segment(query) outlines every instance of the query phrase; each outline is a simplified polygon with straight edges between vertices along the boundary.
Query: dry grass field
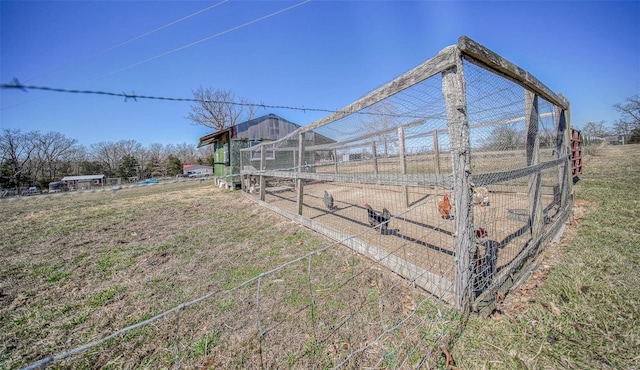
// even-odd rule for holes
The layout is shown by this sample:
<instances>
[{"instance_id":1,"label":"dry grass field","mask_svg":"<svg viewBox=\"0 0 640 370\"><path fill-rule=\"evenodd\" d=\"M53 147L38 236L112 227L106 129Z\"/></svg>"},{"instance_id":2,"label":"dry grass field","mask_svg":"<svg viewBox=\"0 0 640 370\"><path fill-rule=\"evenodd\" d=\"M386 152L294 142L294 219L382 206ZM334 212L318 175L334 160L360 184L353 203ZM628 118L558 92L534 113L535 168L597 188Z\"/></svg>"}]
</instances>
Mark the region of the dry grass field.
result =
<instances>
[{"instance_id":1,"label":"dry grass field","mask_svg":"<svg viewBox=\"0 0 640 370\"><path fill-rule=\"evenodd\" d=\"M373 262L253 203L239 193L219 189L207 180L69 195L22 198L0 202L0 327L0 369L17 369L39 360L99 340L120 329L149 319L149 324L123 332L105 342L51 363L52 368L168 368L178 365L182 368L299 368L343 366L348 368L375 367L414 367L427 360L437 344L457 322L454 311ZM178 306L200 297L207 298L188 306ZM160 319L155 315L179 307Z\"/></svg>"}]
</instances>

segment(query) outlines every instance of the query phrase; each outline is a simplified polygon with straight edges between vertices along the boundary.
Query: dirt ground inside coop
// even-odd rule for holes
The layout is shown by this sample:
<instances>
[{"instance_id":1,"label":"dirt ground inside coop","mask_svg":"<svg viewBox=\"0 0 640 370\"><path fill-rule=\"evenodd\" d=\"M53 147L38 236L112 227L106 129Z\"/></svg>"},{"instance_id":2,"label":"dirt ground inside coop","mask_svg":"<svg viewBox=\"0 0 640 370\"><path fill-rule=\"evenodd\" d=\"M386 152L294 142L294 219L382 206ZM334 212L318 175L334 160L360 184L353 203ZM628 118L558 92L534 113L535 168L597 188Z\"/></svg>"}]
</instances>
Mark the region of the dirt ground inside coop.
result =
<instances>
[{"instance_id":1,"label":"dirt ground inside coop","mask_svg":"<svg viewBox=\"0 0 640 370\"><path fill-rule=\"evenodd\" d=\"M455 216L446 220L438 213L438 204L447 192L451 198L451 193L444 189L424 187L408 187L406 200L402 186L394 186L328 182L309 182L304 184L302 216L348 235L354 235L359 239L425 270L436 276L449 282L455 281L455 260L454 250ZM498 271L517 256L530 238L528 219L523 221L517 212L529 210L527 193L497 188L490 190L489 205L474 205L474 222L476 229L483 228L488 234L479 241L494 241L498 243L497 267ZM297 213L297 193L292 181L283 180L267 182L265 202L292 213ZM365 204L369 204L377 213L386 207L394 217L389 223L387 232L371 231ZM334 209L329 211L324 202L324 191L332 195L334 200ZM543 204L551 203L553 196L543 193Z\"/></svg>"}]
</instances>

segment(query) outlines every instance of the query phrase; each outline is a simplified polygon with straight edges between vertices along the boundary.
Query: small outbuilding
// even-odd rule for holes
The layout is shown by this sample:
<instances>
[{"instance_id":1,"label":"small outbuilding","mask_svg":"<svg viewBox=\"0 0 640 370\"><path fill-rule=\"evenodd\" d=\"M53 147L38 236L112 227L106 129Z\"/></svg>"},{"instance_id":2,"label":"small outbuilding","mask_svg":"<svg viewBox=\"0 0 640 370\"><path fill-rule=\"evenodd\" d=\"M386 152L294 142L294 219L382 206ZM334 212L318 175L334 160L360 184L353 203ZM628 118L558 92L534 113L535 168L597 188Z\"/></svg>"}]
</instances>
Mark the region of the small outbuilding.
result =
<instances>
[{"instance_id":1,"label":"small outbuilding","mask_svg":"<svg viewBox=\"0 0 640 370\"><path fill-rule=\"evenodd\" d=\"M249 120L207 135L200 138L198 147L209 145L214 145L214 163L213 172L217 182L229 188L239 188L241 184L240 165L240 150L265 142L278 140L293 132L301 126L278 116L273 113ZM292 153L272 151L268 150L266 154L267 166L269 162L277 162L281 168L283 161L291 161L293 166ZM317 133L309 132L304 135L308 145L317 145L334 143L335 141ZM314 163L313 152L307 160L309 164ZM255 158L258 163L261 158Z\"/></svg>"},{"instance_id":2,"label":"small outbuilding","mask_svg":"<svg viewBox=\"0 0 640 370\"><path fill-rule=\"evenodd\" d=\"M209 176L213 174L213 167L204 165L192 164L183 165L183 175L191 176L192 177Z\"/></svg>"},{"instance_id":3,"label":"small outbuilding","mask_svg":"<svg viewBox=\"0 0 640 370\"><path fill-rule=\"evenodd\" d=\"M102 175L92 175L70 176L66 176L61 179L61 182L65 183L67 188L70 190L87 190L95 186L104 186L106 182L106 177L103 173Z\"/></svg>"}]
</instances>

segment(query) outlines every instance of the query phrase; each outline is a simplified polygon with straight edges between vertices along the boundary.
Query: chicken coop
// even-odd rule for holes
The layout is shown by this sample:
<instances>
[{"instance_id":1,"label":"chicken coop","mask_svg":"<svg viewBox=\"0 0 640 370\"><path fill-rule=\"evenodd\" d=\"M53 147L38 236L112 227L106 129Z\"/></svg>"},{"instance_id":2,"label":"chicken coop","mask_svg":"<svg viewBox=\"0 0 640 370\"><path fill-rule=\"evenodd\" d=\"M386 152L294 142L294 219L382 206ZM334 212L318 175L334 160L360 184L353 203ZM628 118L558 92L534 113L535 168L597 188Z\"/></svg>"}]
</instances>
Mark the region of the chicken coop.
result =
<instances>
[{"instance_id":1,"label":"chicken coop","mask_svg":"<svg viewBox=\"0 0 640 370\"><path fill-rule=\"evenodd\" d=\"M530 74L489 49L464 36L456 44L445 48L432 58L345 107L298 129L279 139L241 150L241 174L246 195L262 205L323 234L372 259L460 310L484 310L494 305L496 296L504 294L529 272L543 247L560 233L572 207L569 146L569 102ZM330 139L319 143L307 139L311 133Z\"/></svg>"}]
</instances>

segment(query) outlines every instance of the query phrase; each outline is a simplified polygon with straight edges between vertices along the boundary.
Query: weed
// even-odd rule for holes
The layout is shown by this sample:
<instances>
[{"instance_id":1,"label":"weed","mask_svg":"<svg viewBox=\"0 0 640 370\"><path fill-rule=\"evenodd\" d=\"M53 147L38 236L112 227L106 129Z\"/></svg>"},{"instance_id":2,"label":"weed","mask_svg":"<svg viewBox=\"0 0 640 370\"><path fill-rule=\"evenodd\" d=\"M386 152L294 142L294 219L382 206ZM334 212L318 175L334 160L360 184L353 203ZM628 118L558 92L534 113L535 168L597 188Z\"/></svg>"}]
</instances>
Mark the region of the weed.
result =
<instances>
[{"instance_id":1,"label":"weed","mask_svg":"<svg viewBox=\"0 0 640 370\"><path fill-rule=\"evenodd\" d=\"M57 282L71 275L71 272L69 271L61 271L54 274L47 279L46 278L46 282Z\"/></svg>"},{"instance_id":2,"label":"weed","mask_svg":"<svg viewBox=\"0 0 640 370\"><path fill-rule=\"evenodd\" d=\"M220 331L216 331L207 334L192 345L193 356L197 358L198 357L203 357L209 355L214 347L218 345L220 338Z\"/></svg>"},{"instance_id":3,"label":"weed","mask_svg":"<svg viewBox=\"0 0 640 370\"><path fill-rule=\"evenodd\" d=\"M88 304L93 307L99 307L103 306L113 299L116 295L124 291L124 287L114 286L99 292L93 295L88 298Z\"/></svg>"}]
</instances>

